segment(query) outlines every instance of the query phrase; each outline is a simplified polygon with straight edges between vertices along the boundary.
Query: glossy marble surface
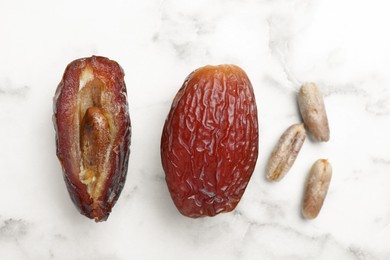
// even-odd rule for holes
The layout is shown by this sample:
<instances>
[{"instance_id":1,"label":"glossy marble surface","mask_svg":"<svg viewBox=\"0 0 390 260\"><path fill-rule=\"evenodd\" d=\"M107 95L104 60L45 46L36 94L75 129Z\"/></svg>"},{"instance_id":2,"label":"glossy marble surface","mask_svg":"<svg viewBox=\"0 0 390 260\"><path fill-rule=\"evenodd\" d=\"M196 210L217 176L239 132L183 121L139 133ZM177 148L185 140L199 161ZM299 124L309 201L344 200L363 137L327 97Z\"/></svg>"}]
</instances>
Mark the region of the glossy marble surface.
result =
<instances>
[{"instance_id":1,"label":"glossy marble surface","mask_svg":"<svg viewBox=\"0 0 390 260\"><path fill-rule=\"evenodd\" d=\"M390 68L389 2L384 0L365 1L361 0L247 0L183 1L177 0L117 1L20 1L0 0L0 259L291 259L390 259ZM191 219L181 216L174 206L167 189L160 161L160 139L162 127L173 97L188 74L198 66L234 62L246 71L254 87L259 111L260 133L260 155L254 174L240 203L234 212L211 218ZM107 222L97 224L79 214L68 196L55 152L54 129L52 123L52 98L66 66L73 59L99 54L115 60L125 69L133 131L128 177L124 190ZM302 82L315 81L324 94L331 130L331 140L327 143L315 143L308 139L291 171L280 183L268 183L265 178L265 164L281 133L289 126L300 121L295 93ZM300 209L305 178L312 164L319 158L327 158L333 165L333 177L328 196L319 217L311 222L301 218Z\"/></svg>"}]
</instances>

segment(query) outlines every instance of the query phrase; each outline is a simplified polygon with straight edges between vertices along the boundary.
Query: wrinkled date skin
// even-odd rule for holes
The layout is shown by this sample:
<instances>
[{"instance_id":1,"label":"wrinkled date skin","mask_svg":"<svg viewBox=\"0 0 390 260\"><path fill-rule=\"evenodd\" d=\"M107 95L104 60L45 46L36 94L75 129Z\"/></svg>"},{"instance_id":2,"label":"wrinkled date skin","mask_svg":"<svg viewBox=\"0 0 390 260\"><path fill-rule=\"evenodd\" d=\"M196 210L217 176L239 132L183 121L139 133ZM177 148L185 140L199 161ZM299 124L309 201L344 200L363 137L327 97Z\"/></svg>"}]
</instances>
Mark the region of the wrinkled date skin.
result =
<instances>
[{"instance_id":1,"label":"wrinkled date skin","mask_svg":"<svg viewBox=\"0 0 390 260\"><path fill-rule=\"evenodd\" d=\"M126 178L130 149L131 127L128 109L126 89L123 70L116 62L103 57L92 56L92 57L75 60L67 66L63 78L58 87L54 99L54 111L53 120L56 132L57 155L61 163L66 184L70 196L80 213L98 222L107 219L123 188Z\"/></svg>"},{"instance_id":2,"label":"wrinkled date skin","mask_svg":"<svg viewBox=\"0 0 390 260\"><path fill-rule=\"evenodd\" d=\"M166 176L166 180L173 202L183 215L194 218L205 216L214 216L222 212L232 211L238 204L244 192L254 170L258 155L258 128L257 109L252 85L245 72L239 67L232 65L220 65L218 66L206 66L192 72L187 78L174 99L172 106L164 126L161 143L161 155L162 163Z\"/></svg>"}]
</instances>

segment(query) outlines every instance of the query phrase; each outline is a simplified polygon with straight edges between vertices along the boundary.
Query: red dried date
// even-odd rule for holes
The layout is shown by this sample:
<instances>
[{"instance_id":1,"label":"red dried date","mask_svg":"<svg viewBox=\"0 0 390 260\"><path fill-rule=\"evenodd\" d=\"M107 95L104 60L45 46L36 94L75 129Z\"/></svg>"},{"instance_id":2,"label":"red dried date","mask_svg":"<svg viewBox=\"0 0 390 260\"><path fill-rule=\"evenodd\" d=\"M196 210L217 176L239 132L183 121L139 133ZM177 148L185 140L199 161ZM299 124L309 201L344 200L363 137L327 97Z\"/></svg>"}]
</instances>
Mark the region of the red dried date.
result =
<instances>
[{"instance_id":1,"label":"red dried date","mask_svg":"<svg viewBox=\"0 0 390 260\"><path fill-rule=\"evenodd\" d=\"M54 99L54 111L53 120L56 132L57 155L61 163L65 180L70 196L80 213L96 221L103 221L107 219L123 188L127 172L130 151L131 125L128 110L126 88L124 80L124 72L116 62L103 57L92 57L75 60L67 66L62 80L57 89Z\"/></svg>"},{"instance_id":2,"label":"red dried date","mask_svg":"<svg viewBox=\"0 0 390 260\"><path fill-rule=\"evenodd\" d=\"M172 106L164 125L161 143L161 155L162 163L166 176L166 180L173 202L183 215L194 218L205 216L214 216L222 212L232 211L238 204L244 192L254 170L258 155L258 127L257 110L253 88L245 72L239 67L232 65L220 65L203 67L191 73L187 78L174 99Z\"/></svg>"}]
</instances>

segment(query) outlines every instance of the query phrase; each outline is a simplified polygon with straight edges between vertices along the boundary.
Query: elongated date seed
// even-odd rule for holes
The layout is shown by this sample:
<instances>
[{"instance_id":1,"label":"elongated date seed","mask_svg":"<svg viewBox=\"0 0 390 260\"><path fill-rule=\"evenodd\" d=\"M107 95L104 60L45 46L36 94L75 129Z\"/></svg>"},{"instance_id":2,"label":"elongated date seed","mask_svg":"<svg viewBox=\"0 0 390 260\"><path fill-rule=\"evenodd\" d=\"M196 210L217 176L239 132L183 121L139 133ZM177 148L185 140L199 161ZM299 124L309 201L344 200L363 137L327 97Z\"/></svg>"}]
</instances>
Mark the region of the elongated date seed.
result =
<instances>
[{"instance_id":1,"label":"elongated date seed","mask_svg":"<svg viewBox=\"0 0 390 260\"><path fill-rule=\"evenodd\" d=\"M190 74L175 97L163 129L161 144L161 155L162 163L166 176L166 180L173 202L183 215L194 218L205 216L214 216L219 213L232 211L239 202L252 175L258 155L258 124L256 104L252 86L245 72L239 67L232 65L220 65L218 66L206 66L198 69Z\"/></svg>"},{"instance_id":2,"label":"elongated date seed","mask_svg":"<svg viewBox=\"0 0 390 260\"><path fill-rule=\"evenodd\" d=\"M324 201L327 194L331 179L332 175L332 168L329 162L324 159L320 159L315 162L310 171L306 185L303 202L302 213L305 218L312 219L317 217L322 207Z\"/></svg>"},{"instance_id":3,"label":"elongated date seed","mask_svg":"<svg viewBox=\"0 0 390 260\"><path fill-rule=\"evenodd\" d=\"M305 83L301 88L298 95L298 101L301 114L305 124L308 130L312 135L313 139L317 141L321 141L325 142L329 140L330 134L329 125L324 103L323 98L317 86L313 83Z\"/></svg>"},{"instance_id":4,"label":"elongated date seed","mask_svg":"<svg viewBox=\"0 0 390 260\"><path fill-rule=\"evenodd\" d=\"M267 169L267 179L271 181L279 181L285 176L292 166L295 161L298 154L305 140L306 135L305 129L303 124L294 124L287 129L282 135L279 140L279 141L274 149L268 162Z\"/></svg>"},{"instance_id":5,"label":"elongated date seed","mask_svg":"<svg viewBox=\"0 0 390 260\"><path fill-rule=\"evenodd\" d=\"M61 163L66 184L71 198L81 214L93 219L97 222L107 219L123 188L127 172L130 149L131 127L128 109L126 89L123 70L116 62L103 57L93 56L89 58L78 59L69 64L65 71L63 78L58 87L54 99L54 111L53 120L56 132L57 155Z\"/></svg>"}]
</instances>

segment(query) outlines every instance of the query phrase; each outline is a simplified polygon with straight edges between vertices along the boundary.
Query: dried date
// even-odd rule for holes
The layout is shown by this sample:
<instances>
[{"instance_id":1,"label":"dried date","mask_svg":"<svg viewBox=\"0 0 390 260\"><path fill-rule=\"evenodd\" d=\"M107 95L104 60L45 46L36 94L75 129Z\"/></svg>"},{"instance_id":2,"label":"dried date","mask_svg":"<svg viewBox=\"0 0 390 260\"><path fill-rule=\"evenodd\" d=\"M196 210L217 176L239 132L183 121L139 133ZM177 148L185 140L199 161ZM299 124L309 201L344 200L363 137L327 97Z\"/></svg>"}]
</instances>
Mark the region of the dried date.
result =
<instances>
[{"instance_id":1,"label":"dried date","mask_svg":"<svg viewBox=\"0 0 390 260\"><path fill-rule=\"evenodd\" d=\"M171 108L164 125L161 142L161 156L163 168L165 172L167 185L174 203L178 209L183 215L194 218L205 216L214 216L222 212L232 211L238 204L244 192L254 170L258 155L258 126L257 109L252 85L245 72L240 68L234 65L221 65L217 66L207 66L197 69L188 76L173 101Z\"/></svg>"},{"instance_id":2,"label":"dried date","mask_svg":"<svg viewBox=\"0 0 390 260\"><path fill-rule=\"evenodd\" d=\"M116 62L103 57L93 56L89 58L78 59L68 65L54 97L54 111L53 120L56 132L57 155L62 166L64 178L70 196L80 213L96 221L103 221L107 219L123 188L125 182L130 151L131 125L128 109L126 89L123 70Z\"/></svg>"}]
</instances>

